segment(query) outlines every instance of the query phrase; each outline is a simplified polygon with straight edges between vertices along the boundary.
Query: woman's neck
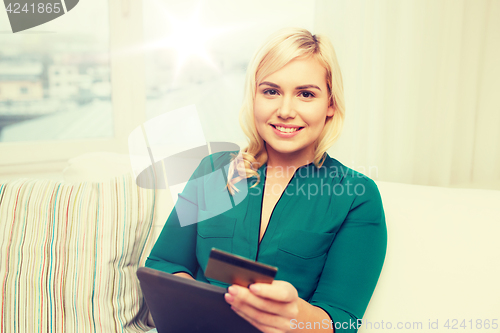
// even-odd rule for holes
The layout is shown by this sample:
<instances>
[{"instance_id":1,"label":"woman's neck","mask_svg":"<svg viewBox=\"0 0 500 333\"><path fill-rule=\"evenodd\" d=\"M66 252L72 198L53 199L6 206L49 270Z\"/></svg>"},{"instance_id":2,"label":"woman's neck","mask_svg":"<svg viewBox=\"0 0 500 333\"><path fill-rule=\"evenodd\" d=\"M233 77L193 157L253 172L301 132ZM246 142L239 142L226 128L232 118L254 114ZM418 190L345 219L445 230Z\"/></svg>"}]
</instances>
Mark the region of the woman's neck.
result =
<instances>
[{"instance_id":1,"label":"woman's neck","mask_svg":"<svg viewBox=\"0 0 500 333\"><path fill-rule=\"evenodd\" d=\"M281 172L285 175L292 175L300 167L308 164L314 161L314 152L299 152L284 154L277 152L271 148L267 147L266 146L268 155L267 168L269 168L274 172Z\"/></svg>"}]
</instances>

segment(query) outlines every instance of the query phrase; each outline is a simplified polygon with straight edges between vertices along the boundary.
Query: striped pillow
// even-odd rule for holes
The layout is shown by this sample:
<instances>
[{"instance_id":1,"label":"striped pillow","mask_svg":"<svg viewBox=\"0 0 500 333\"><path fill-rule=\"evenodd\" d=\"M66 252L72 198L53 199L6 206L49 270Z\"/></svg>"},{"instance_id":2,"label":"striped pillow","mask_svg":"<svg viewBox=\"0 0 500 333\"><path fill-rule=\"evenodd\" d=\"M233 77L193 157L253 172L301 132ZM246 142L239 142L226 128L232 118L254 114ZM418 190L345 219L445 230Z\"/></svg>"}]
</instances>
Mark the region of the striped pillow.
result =
<instances>
[{"instance_id":1,"label":"striped pillow","mask_svg":"<svg viewBox=\"0 0 500 333\"><path fill-rule=\"evenodd\" d=\"M148 330L145 320L147 312L136 275L137 268L143 265L152 245L151 229L154 216L155 191L138 188L131 174L127 174L106 182L70 184L48 180L32 180L22 179L0 184L0 277L1 309L0 332L143 332Z\"/></svg>"}]
</instances>

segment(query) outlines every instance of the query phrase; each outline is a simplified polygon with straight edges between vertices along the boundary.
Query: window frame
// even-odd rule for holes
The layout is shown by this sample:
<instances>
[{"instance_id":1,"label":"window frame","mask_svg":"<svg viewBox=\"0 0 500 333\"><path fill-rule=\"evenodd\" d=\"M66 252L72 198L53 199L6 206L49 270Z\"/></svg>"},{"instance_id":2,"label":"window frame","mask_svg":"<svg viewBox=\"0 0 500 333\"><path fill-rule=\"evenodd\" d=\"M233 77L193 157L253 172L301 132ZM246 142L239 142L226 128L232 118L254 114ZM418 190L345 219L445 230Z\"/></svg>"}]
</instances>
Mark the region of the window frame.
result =
<instances>
[{"instance_id":1,"label":"window frame","mask_svg":"<svg viewBox=\"0 0 500 333\"><path fill-rule=\"evenodd\" d=\"M128 136L132 130L144 123L146 116L146 105L144 59L142 52L127 52L140 47L143 41L143 33L142 0L108 0L109 10L109 25L110 41L109 45L110 59L110 67L114 132L113 137L100 139L90 139L54 141L0 142L0 175L16 173L25 173L42 171L62 171L61 165L65 165L68 160L81 154L98 151L107 151L121 153L128 153Z\"/></svg>"}]
</instances>

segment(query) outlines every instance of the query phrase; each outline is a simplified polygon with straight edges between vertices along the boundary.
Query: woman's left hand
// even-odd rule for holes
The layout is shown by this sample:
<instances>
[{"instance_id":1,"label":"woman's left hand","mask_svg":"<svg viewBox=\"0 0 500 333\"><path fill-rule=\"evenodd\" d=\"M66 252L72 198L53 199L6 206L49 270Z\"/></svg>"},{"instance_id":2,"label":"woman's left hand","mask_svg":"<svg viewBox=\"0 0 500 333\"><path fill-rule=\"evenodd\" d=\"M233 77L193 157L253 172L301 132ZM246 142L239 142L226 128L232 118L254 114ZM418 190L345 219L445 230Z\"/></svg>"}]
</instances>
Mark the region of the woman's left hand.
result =
<instances>
[{"instance_id":1,"label":"woman's left hand","mask_svg":"<svg viewBox=\"0 0 500 333\"><path fill-rule=\"evenodd\" d=\"M237 285L233 285L228 288L228 293L225 294L225 299L236 313L248 321L254 326L263 332L269 333L288 332L291 330L291 320L298 317L299 309L299 299L297 290L289 283L285 281L275 280L272 284L256 283L251 285L247 288Z\"/></svg>"}]
</instances>

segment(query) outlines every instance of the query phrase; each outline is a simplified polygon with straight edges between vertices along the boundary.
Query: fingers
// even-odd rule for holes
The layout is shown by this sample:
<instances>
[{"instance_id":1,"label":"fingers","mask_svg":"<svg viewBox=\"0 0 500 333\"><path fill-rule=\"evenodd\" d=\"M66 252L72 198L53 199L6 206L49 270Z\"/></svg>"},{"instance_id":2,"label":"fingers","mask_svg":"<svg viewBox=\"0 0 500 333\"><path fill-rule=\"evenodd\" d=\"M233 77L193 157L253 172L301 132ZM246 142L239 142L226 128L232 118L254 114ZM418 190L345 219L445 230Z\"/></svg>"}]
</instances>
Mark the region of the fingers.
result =
<instances>
[{"instance_id":1,"label":"fingers","mask_svg":"<svg viewBox=\"0 0 500 333\"><path fill-rule=\"evenodd\" d=\"M272 284L258 283L250 284L249 289L252 293L261 297L281 302L292 302L298 298L298 294L296 289L289 283L285 281L275 280Z\"/></svg>"},{"instance_id":2,"label":"fingers","mask_svg":"<svg viewBox=\"0 0 500 333\"><path fill-rule=\"evenodd\" d=\"M281 333L286 332L287 329L281 329L263 324L255 320L249 316L247 315L242 311L238 309L234 306L230 306L236 313L255 327L261 331L267 333Z\"/></svg>"},{"instance_id":3,"label":"fingers","mask_svg":"<svg viewBox=\"0 0 500 333\"><path fill-rule=\"evenodd\" d=\"M265 298L255 294L248 289L234 285L228 288L229 293L234 299L229 298L228 300L234 302L230 303L242 309L248 306L259 310L260 311L291 319L295 318L298 313L298 308L295 302L286 302L276 301L269 298Z\"/></svg>"},{"instance_id":4,"label":"fingers","mask_svg":"<svg viewBox=\"0 0 500 333\"><path fill-rule=\"evenodd\" d=\"M254 326L265 332L284 332L290 330L290 320L294 318L298 313L298 307L297 302L280 302L269 299L263 298L254 294L246 288L233 285L228 289L229 293L225 294L225 298L228 303L232 305L232 309Z\"/></svg>"}]
</instances>

